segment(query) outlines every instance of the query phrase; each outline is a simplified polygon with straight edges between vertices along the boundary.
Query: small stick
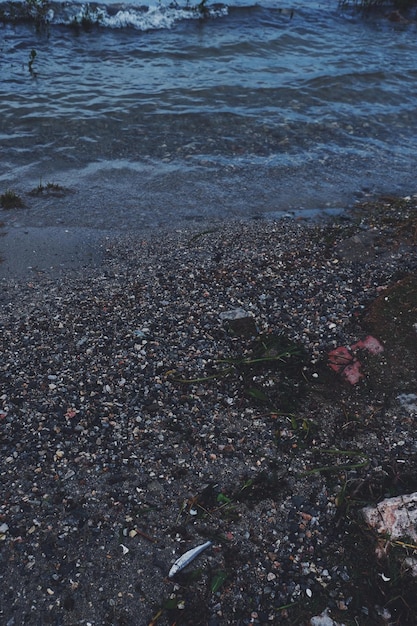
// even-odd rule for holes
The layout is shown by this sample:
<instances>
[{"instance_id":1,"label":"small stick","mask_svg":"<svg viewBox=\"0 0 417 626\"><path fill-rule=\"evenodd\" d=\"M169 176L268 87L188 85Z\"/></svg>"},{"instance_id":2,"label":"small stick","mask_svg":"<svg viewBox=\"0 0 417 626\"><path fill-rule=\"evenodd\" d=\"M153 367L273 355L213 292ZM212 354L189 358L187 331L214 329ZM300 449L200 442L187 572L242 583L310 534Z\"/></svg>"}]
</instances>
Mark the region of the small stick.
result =
<instances>
[{"instance_id":1,"label":"small stick","mask_svg":"<svg viewBox=\"0 0 417 626\"><path fill-rule=\"evenodd\" d=\"M135 532L139 535L151 542L154 543L156 542L156 539L153 538L137 528L134 528Z\"/></svg>"}]
</instances>

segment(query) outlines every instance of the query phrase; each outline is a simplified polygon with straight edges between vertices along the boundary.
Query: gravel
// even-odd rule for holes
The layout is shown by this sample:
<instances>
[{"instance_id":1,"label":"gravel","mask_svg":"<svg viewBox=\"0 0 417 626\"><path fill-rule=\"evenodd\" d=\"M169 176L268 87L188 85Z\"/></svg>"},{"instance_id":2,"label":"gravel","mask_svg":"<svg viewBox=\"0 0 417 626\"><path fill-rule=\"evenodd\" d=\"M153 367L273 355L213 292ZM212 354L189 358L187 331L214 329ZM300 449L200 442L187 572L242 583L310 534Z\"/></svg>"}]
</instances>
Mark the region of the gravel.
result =
<instances>
[{"instance_id":1,"label":"gravel","mask_svg":"<svg viewBox=\"0 0 417 626\"><path fill-rule=\"evenodd\" d=\"M402 624L415 623L415 617L393 601L366 549L355 510L359 499L374 500L389 489L405 493L415 461L415 406L400 402L396 396L417 393L415 360L402 369L395 366L412 348L397 344L379 355L362 355L364 378L352 387L328 367L327 352L339 346L350 346L371 331L365 323L367 308L392 283L415 271L415 198L398 201L390 198L347 218L318 224L285 219L275 222L217 222L207 231L184 230L110 240L101 266L49 276L41 273L1 282L1 377L0 622L9 626L31 625L268 624L311 624L331 617L337 624L387 624L401 612ZM213 544L171 579L167 574L179 555L210 540ZM247 323L233 327L233 316Z\"/></svg>"}]
</instances>

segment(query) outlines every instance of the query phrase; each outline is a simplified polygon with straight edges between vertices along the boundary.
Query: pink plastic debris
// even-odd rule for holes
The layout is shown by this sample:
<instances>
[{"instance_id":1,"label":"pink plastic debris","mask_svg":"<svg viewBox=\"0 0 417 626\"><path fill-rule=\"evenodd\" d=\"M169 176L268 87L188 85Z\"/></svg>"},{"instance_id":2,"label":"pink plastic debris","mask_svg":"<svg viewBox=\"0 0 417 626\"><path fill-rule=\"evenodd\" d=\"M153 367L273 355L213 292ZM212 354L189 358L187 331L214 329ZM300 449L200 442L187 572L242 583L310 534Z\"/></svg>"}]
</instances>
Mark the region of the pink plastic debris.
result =
<instances>
[{"instance_id":1,"label":"pink plastic debris","mask_svg":"<svg viewBox=\"0 0 417 626\"><path fill-rule=\"evenodd\" d=\"M351 354L347 348L342 346L333 350L328 353L329 360L329 364L330 368L337 372L341 372L352 360L353 358Z\"/></svg>"},{"instance_id":2,"label":"pink plastic debris","mask_svg":"<svg viewBox=\"0 0 417 626\"><path fill-rule=\"evenodd\" d=\"M351 346L352 350L362 349L366 350L372 354L378 354L383 353L384 349L382 345L374 336L368 335L364 340L360 340L356 343Z\"/></svg>"},{"instance_id":3,"label":"pink plastic debris","mask_svg":"<svg viewBox=\"0 0 417 626\"><path fill-rule=\"evenodd\" d=\"M355 359L353 363L345 367L342 373L341 372L342 377L346 379L351 385L358 383L363 376L364 376L360 370L362 365L359 361Z\"/></svg>"},{"instance_id":4,"label":"pink plastic debris","mask_svg":"<svg viewBox=\"0 0 417 626\"><path fill-rule=\"evenodd\" d=\"M329 367L339 374L348 382L353 385L359 382L364 376L360 370L362 365L360 361L352 356L352 352L360 349L369 351L372 355L380 354L384 350L383 345L374 337L369 335L364 339L359 341L349 347L341 346L333 350L328 353L329 363Z\"/></svg>"}]
</instances>

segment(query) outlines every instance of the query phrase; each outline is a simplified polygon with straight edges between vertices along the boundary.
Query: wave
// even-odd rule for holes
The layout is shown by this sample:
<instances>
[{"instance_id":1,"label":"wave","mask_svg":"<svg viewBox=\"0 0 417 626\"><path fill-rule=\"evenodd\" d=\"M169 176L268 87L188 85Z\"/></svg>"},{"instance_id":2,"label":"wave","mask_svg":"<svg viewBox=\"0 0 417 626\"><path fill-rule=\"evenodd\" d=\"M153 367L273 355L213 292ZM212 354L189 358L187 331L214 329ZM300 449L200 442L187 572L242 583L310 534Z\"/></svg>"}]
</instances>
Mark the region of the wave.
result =
<instances>
[{"instance_id":1,"label":"wave","mask_svg":"<svg viewBox=\"0 0 417 626\"><path fill-rule=\"evenodd\" d=\"M197 20L227 16L230 10L239 9L251 9L263 7L291 16L299 4L299 0L269 0L265 2L254 0L230 0L226 3L209 3L205 0L139 0L140 4L132 0L128 3L115 2L111 0L83 3L76 0L58 2L54 0L0 0L0 20L4 23L34 23L38 26L57 25L75 26L88 29L96 26L113 29L131 28L142 31L171 28L177 23L184 20ZM311 4L317 3L313 0Z\"/></svg>"},{"instance_id":2,"label":"wave","mask_svg":"<svg viewBox=\"0 0 417 626\"><path fill-rule=\"evenodd\" d=\"M228 14L228 6L221 4L208 5L204 2L193 4L188 2L182 6L178 3L147 5L108 4L67 2L50 2L46 0L25 0L20 2L8 1L0 2L0 20L4 23L34 23L38 26L61 25L86 28L90 28L95 26L114 29L131 28L143 31L171 28L176 23L184 20L221 17Z\"/></svg>"}]
</instances>

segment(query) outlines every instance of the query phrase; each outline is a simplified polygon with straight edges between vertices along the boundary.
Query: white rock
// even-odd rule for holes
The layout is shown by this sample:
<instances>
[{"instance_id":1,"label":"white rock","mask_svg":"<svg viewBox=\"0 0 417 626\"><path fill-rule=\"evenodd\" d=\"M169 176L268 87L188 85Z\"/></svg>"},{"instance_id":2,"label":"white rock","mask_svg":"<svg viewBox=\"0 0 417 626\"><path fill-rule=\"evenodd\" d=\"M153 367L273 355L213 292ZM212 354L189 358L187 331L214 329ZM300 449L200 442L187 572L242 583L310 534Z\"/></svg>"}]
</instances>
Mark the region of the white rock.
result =
<instances>
[{"instance_id":1,"label":"white rock","mask_svg":"<svg viewBox=\"0 0 417 626\"><path fill-rule=\"evenodd\" d=\"M402 393L397 396L397 399L403 408L410 414L417 413L417 394L413 393Z\"/></svg>"},{"instance_id":2,"label":"white rock","mask_svg":"<svg viewBox=\"0 0 417 626\"><path fill-rule=\"evenodd\" d=\"M380 534L387 534L391 540L403 538L410 538L417 542L417 492L414 493L386 499L378 503L376 507L369 506L362 509L362 513L366 522Z\"/></svg>"},{"instance_id":3,"label":"white rock","mask_svg":"<svg viewBox=\"0 0 417 626\"><path fill-rule=\"evenodd\" d=\"M404 561L404 565L411 574L413 577L417 577L417 559L412 557L407 557Z\"/></svg>"},{"instance_id":4,"label":"white rock","mask_svg":"<svg viewBox=\"0 0 417 626\"><path fill-rule=\"evenodd\" d=\"M310 623L311 626L344 626L344 624L340 624L332 619L328 614L329 609L325 609L319 616L315 616L311 618Z\"/></svg>"},{"instance_id":5,"label":"white rock","mask_svg":"<svg viewBox=\"0 0 417 626\"><path fill-rule=\"evenodd\" d=\"M221 320L228 320L245 319L251 316L250 315L250 314L243 309L241 308L237 308L235 309L222 312L218 315Z\"/></svg>"}]
</instances>

